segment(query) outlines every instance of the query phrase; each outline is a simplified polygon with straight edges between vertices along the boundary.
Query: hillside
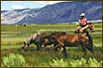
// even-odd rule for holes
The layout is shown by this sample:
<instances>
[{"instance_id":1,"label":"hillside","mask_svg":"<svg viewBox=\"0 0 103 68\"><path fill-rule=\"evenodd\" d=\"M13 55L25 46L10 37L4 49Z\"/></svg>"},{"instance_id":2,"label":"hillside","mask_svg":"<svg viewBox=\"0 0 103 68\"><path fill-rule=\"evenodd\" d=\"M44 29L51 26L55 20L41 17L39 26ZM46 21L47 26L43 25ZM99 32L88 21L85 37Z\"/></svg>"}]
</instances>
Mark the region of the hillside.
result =
<instances>
[{"instance_id":1,"label":"hillside","mask_svg":"<svg viewBox=\"0 0 103 68\"><path fill-rule=\"evenodd\" d=\"M35 9L36 8L32 9L28 9L30 8L20 10L18 9L19 10L4 11L2 12L1 17L2 19L1 24L22 24L24 23L29 24L33 23L34 24L51 24L62 23L66 23L71 22L78 21L78 20L80 13L85 12L87 16L88 19L91 20L101 20L102 18L102 3L100 0L99 2L93 1L92 2L90 1L86 2L63 2L50 5L44 6L43 8Z\"/></svg>"}]
</instances>

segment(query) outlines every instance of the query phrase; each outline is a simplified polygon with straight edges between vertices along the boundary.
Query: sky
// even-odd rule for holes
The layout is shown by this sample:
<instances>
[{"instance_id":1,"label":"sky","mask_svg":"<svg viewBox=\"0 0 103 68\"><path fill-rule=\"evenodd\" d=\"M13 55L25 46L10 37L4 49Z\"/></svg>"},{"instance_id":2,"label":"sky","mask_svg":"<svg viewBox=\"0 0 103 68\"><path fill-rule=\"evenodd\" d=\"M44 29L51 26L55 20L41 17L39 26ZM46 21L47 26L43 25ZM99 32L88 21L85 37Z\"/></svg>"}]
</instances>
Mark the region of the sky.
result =
<instances>
[{"instance_id":1,"label":"sky","mask_svg":"<svg viewBox=\"0 0 103 68\"><path fill-rule=\"evenodd\" d=\"M60 2L64 2L62 1L1 1L1 10L9 10L18 9L31 8L41 8L47 5L54 4Z\"/></svg>"}]
</instances>

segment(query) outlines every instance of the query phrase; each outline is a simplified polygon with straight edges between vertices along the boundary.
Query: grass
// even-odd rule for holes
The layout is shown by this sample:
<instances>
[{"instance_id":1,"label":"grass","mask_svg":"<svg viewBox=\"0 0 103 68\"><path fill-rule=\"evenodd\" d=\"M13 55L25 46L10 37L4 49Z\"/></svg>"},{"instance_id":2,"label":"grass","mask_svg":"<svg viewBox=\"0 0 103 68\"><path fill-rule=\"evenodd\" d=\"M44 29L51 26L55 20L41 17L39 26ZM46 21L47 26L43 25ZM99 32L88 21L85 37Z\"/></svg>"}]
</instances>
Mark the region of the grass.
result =
<instances>
[{"instance_id":1,"label":"grass","mask_svg":"<svg viewBox=\"0 0 103 68\"><path fill-rule=\"evenodd\" d=\"M23 46L23 42L29 37L33 34L37 32L66 32L72 34L74 33L74 28L76 28L76 25L74 24L51 24L43 25L45 24L39 25L30 24L25 27L24 27L20 25L16 26L14 25L1 25L1 59L6 55L10 54L11 53L18 53L23 55L26 60L25 68L26 67L35 67L40 66L38 67L44 66L46 67L51 66L49 64L53 59L58 58L60 59L61 58L65 60L66 61L70 59L79 59L83 57L82 54L82 49L79 47L75 47L71 48L67 47L66 50L67 48L68 57L69 58L65 59L62 53L62 49L55 53L53 50L53 46L49 46L45 48L40 51L36 51L36 46L33 44L32 44L27 52L23 52L21 48ZM93 33L90 32L91 37L92 36L94 44L95 44L94 47L95 54L94 58L95 58L99 61L103 60L102 59L102 47L101 49L102 43L102 23L97 24L96 22L95 27L95 32ZM93 56L88 51L87 56L85 56L85 59L88 59ZM5 67L2 62L1 60L1 64L4 68Z\"/></svg>"},{"instance_id":2,"label":"grass","mask_svg":"<svg viewBox=\"0 0 103 68\"><path fill-rule=\"evenodd\" d=\"M11 52L14 53L18 53L23 55L26 60L26 63L32 66L43 66L50 65L48 63L53 59L57 58L60 59L61 58L65 60L74 59L79 59L83 57L82 55L82 51L80 47L79 49L77 48L67 48L67 52L69 57L67 58L69 59L65 59L61 51L55 53L52 49L53 48L49 47L51 48L47 47L51 50L49 52L47 49L43 49L40 51L39 52L34 49L36 48L30 47L29 50L30 51L24 52L20 49L22 48L14 48L8 49L4 49L3 48L2 57L11 53ZM95 58L99 61L102 59L101 48L102 47L96 47L95 50L95 57L93 58ZM88 52L87 54L89 54L84 58L88 59L93 56Z\"/></svg>"}]
</instances>

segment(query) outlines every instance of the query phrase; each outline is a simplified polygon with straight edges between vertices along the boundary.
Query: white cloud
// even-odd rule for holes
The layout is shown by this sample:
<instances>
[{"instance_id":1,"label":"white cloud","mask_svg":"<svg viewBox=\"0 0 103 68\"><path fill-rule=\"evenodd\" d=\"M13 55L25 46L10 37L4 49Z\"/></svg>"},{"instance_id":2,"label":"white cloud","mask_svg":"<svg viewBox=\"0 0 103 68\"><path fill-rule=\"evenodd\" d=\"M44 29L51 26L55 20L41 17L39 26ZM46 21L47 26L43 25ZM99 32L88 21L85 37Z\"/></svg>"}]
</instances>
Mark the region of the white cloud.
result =
<instances>
[{"instance_id":1,"label":"white cloud","mask_svg":"<svg viewBox=\"0 0 103 68\"><path fill-rule=\"evenodd\" d=\"M11 1L15 3L20 2L24 2L22 1Z\"/></svg>"},{"instance_id":2,"label":"white cloud","mask_svg":"<svg viewBox=\"0 0 103 68\"><path fill-rule=\"evenodd\" d=\"M43 4L52 4L61 2L65 2L63 1L34 1L32 2Z\"/></svg>"},{"instance_id":3,"label":"white cloud","mask_svg":"<svg viewBox=\"0 0 103 68\"><path fill-rule=\"evenodd\" d=\"M13 1L11 2L17 3L18 2L18 3L22 2L20 3L25 2L31 2L43 4L52 4L62 2L71 2L73 1Z\"/></svg>"},{"instance_id":4,"label":"white cloud","mask_svg":"<svg viewBox=\"0 0 103 68\"><path fill-rule=\"evenodd\" d=\"M14 4L14 5L11 6L12 9L24 9L26 7L23 6Z\"/></svg>"}]
</instances>

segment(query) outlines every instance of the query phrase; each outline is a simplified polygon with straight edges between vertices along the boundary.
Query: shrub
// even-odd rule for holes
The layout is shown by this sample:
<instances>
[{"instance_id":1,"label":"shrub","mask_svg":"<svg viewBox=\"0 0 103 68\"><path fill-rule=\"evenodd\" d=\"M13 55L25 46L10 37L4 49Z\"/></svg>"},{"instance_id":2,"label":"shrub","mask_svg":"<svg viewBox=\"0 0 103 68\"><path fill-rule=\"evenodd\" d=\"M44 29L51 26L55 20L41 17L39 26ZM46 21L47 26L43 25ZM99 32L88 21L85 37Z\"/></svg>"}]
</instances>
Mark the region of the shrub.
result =
<instances>
[{"instance_id":1,"label":"shrub","mask_svg":"<svg viewBox=\"0 0 103 68\"><path fill-rule=\"evenodd\" d=\"M102 67L102 61L98 62L95 58L89 58L88 62L88 66L91 67Z\"/></svg>"},{"instance_id":2,"label":"shrub","mask_svg":"<svg viewBox=\"0 0 103 68\"><path fill-rule=\"evenodd\" d=\"M71 67L102 67L102 61L98 62L100 61L98 61L94 58L89 58L88 60L84 58L80 58L82 59L73 59L65 60L65 61L62 59L53 59L51 63L50 61L50 66L55 67L68 67L66 66Z\"/></svg>"},{"instance_id":3,"label":"shrub","mask_svg":"<svg viewBox=\"0 0 103 68\"><path fill-rule=\"evenodd\" d=\"M87 66L86 61L86 59L82 58L80 59L78 59L74 60L76 59L71 59L69 62L69 66L74 67L82 67L83 65L83 67Z\"/></svg>"},{"instance_id":4,"label":"shrub","mask_svg":"<svg viewBox=\"0 0 103 68\"><path fill-rule=\"evenodd\" d=\"M69 64L62 59L53 59L51 63L50 61L50 66L55 67L67 67L68 65Z\"/></svg>"},{"instance_id":5,"label":"shrub","mask_svg":"<svg viewBox=\"0 0 103 68\"><path fill-rule=\"evenodd\" d=\"M3 62L6 67L21 67L25 64L25 60L23 56L19 54L15 54L11 53L8 55L3 57Z\"/></svg>"}]
</instances>

